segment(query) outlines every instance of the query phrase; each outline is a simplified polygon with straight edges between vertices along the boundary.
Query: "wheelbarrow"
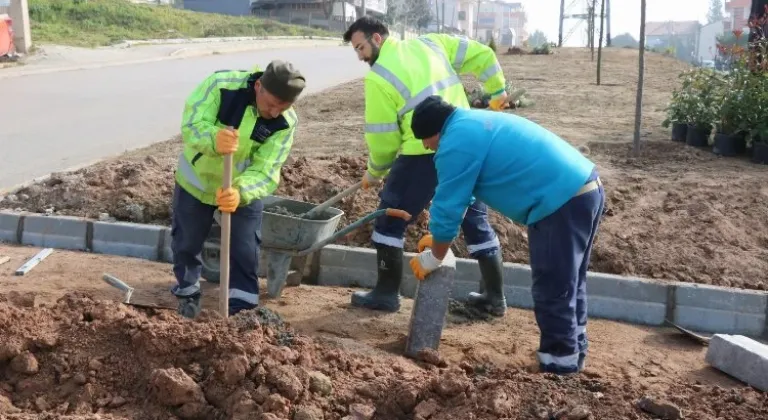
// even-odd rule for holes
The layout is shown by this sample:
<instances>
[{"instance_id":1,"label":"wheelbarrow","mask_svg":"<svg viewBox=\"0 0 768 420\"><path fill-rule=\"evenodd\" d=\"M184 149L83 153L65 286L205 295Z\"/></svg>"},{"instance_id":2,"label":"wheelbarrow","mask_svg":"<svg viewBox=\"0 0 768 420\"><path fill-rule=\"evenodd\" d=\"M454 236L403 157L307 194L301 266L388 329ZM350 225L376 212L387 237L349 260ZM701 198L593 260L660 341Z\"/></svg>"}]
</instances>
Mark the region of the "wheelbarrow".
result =
<instances>
[{"instance_id":1,"label":"wheelbarrow","mask_svg":"<svg viewBox=\"0 0 768 420\"><path fill-rule=\"evenodd\" d=\"M292 258L307 256L382 215L386 215L410 220L411 215L400 209L380 209L369 214L340 230L335 231L343 214L342 210L332 207L316 213L312 218L301 217L317 206L314 204L277 196L270 196L263 199L264 206L261 231L261 250L265 258L260 264L266 263L267 291L269 296L273 298L280 297L288 276ZM202 257L203 263L203 278L211 282L218 283L219 275L219 227L217 221L212 228L206 241Z\"/></svg>"}]
</instances>

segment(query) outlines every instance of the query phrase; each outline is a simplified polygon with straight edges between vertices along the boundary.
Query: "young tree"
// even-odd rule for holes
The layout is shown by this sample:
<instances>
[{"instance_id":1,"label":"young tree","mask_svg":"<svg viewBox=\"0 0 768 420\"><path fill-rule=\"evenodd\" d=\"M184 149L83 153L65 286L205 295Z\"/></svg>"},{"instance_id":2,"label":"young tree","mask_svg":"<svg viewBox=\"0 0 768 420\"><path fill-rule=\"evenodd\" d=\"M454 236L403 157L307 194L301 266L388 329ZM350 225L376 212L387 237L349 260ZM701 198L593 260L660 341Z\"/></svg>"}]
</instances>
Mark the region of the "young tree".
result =
<instances>
[{"instance_id":1,"label":"young tree","mask_svg":"<svg viewBox=\"0 0 768 420\"><path fill-rule=\"evenodd\" d=\"M549 43L547 36L540 30L535 30L528 39L528 43L530 47L538 47L545 44Z\"/></svg>"},{"instance_id":2,"label":"young tree","mask_svg":"<svg viewBox=\"0 0 768 420\"><path fill-rule=\"evenodd\" d=\"M634 152L636 156L639 156L640 150L640 136L642 113L642 103L644 79L644 64L645 42L646 16L646 0L641 0L641 21L640 30L639 63L639 68L637 89L634 134Z\"/></svg>"},{"instance_id":3,"label":"young tree","mask_svg":"<svg viewBox=\"0 0 768 420\"><path fill-rule=\"evenodd\" d=\"M600 16L601 18L599 34L598 50L597 71L597 79L596 84L599 85L601 84L601 75L602 53L602 49L604 30L605 9L606 5L606 0L601 0L601 12Z\"/></svg>"},{"instance_id":4,"label":"young tree","mask_svg":"<svg viewBox=\"0 0 768 420\"><path fill-rule=\"evenodd\" d=\"M722 0L710 0L710 5L709 10L707 16L707 20L710 24L724 19L723 10L723 5Z\"/></svg>"}]
</instances>

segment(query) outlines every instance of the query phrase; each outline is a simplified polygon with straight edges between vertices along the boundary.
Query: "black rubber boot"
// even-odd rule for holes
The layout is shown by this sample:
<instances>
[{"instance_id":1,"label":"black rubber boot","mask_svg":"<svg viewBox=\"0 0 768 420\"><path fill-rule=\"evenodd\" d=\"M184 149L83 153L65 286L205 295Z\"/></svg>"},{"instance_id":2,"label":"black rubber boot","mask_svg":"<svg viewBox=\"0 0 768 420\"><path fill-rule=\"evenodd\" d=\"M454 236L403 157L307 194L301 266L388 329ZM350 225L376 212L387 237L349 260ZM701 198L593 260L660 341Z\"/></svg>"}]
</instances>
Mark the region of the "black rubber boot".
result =
<instances>
[{"instance_id":1,"label":"black rubber boot","mask_svg":"<svg viewBox=\"0 0 768 420\"><path fill-rule=\"evenodd\" d=\"M503 288L503 262L501 252L491 256L481 257L477 259L482 278L480 284L480 293L470 292L467 303L496 317L500 317L504 316L507 306Z\"/></svg>"},{"instance_id":2,"label":"black rubber boot","mask_svg":"<svg viewBox=\"0 0 768 420\"><path fill-rule=\"evenodd\" d=\"M402 248L382 245L378 245L377 252L377 257L378 277L376 285L372 291L368 292L358 291L352 295L351 302L353 306L362 307L373 310L379 310L389 312L397 312L400 307L400 302L399 289L402 281L403 263L403 256L404 252Z\"/></svg>"},{"instance_id":3,"label":"black rubber boot","mask_svg":"<svg viewBox=\"0 0 768 420\"><path fill-rule=\"evenodd\" d=\"M201 306L200 302L201 298L201 294L199 293L194 295L183 297L177 297L178 301L178 305L177 312L182 316L186 318L193 319L197 317L201 311Z\"/></svg>"}]
</instances>

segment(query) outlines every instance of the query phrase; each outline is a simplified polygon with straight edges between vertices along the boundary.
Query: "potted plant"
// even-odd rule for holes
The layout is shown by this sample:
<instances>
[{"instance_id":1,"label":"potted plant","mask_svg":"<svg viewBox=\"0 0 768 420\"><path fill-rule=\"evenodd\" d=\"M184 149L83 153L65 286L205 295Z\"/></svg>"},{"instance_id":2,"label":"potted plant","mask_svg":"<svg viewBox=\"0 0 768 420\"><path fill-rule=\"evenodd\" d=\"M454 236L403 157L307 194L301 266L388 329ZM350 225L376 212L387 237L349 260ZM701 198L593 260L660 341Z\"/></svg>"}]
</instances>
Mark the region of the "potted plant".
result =
<instances>
[{"instance_id":1,"label":"potted plant","mask_svg":"<svg viewBox=\"0 0 768 420\"><path fill-rule=\"evenodd\" d=\"M747 102L745 96L745 89L749 75L742 66L736 66L721 85L721 99L713 144L713 153L724 156L736 156L746 153L746 111L745 106Z\"/></svg>"},{"instance_id":2,"label":"potted plant","mask_svg":"<svg viewBox=\"0 0 768 420\"><path fill-rule=\"evenodd\" d=\"M683 103L687 114L688 126L686 140L686 144L695 147L705 147L709 146L709 139L712 129L713 124L717 117L717 79L714 74L710 69L696 69L690 76L689 92L684 96Z\"/></svg>"},{"instance_id":3,"label":"potted plant","mask_svg":"<svg viewBox=\"0 0 768 420\"><path fill-rule=\"evenodd\" d=\"M687 116L685 112L683 100L683 93L677 89L673 91L671 100L666 109L666 118L662 123L662 127L667 128L672 127L671 132L671 140L677 142L686 142L687 129L688 127L686 120Z\"/></svg>"},{"instance_id":4,"label":"potted plant","mask_svg":"<svg viewBox=\"0 0 768 420\"><path fill-rule=\"evenodd\" d=\"M752 139L752 153L751 160L753 163L764 164L768 164L768 122L762 122L757 129L753 130Z\"/></svg>"}]
</instances>

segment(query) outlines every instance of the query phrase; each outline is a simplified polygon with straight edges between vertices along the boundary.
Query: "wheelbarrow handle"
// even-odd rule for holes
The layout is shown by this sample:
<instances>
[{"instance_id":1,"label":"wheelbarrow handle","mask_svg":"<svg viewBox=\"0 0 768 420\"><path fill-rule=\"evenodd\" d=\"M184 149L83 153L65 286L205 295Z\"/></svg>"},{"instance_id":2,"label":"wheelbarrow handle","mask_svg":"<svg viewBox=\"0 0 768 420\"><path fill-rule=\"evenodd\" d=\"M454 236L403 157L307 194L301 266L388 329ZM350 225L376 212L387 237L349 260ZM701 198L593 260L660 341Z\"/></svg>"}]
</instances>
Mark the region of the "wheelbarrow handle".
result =
<instances>
[{"instance_id":1,"label":"wheelbarrow handle","mask_svg":"<svg viewBox=\"0 0 768 420\"><path fill-rule=\"evenodd\" d=\"M400 218L406 221L410 220L412 216L406 211L398 209L386 208L388 209L379 209L369 214L334 233L334 234L323 240L314 244L305 250L298 252L295 256L303 256L311 253L333 242L339 238L347 234L374 219L383 215Z\"/></svg>"}]
</instances>

